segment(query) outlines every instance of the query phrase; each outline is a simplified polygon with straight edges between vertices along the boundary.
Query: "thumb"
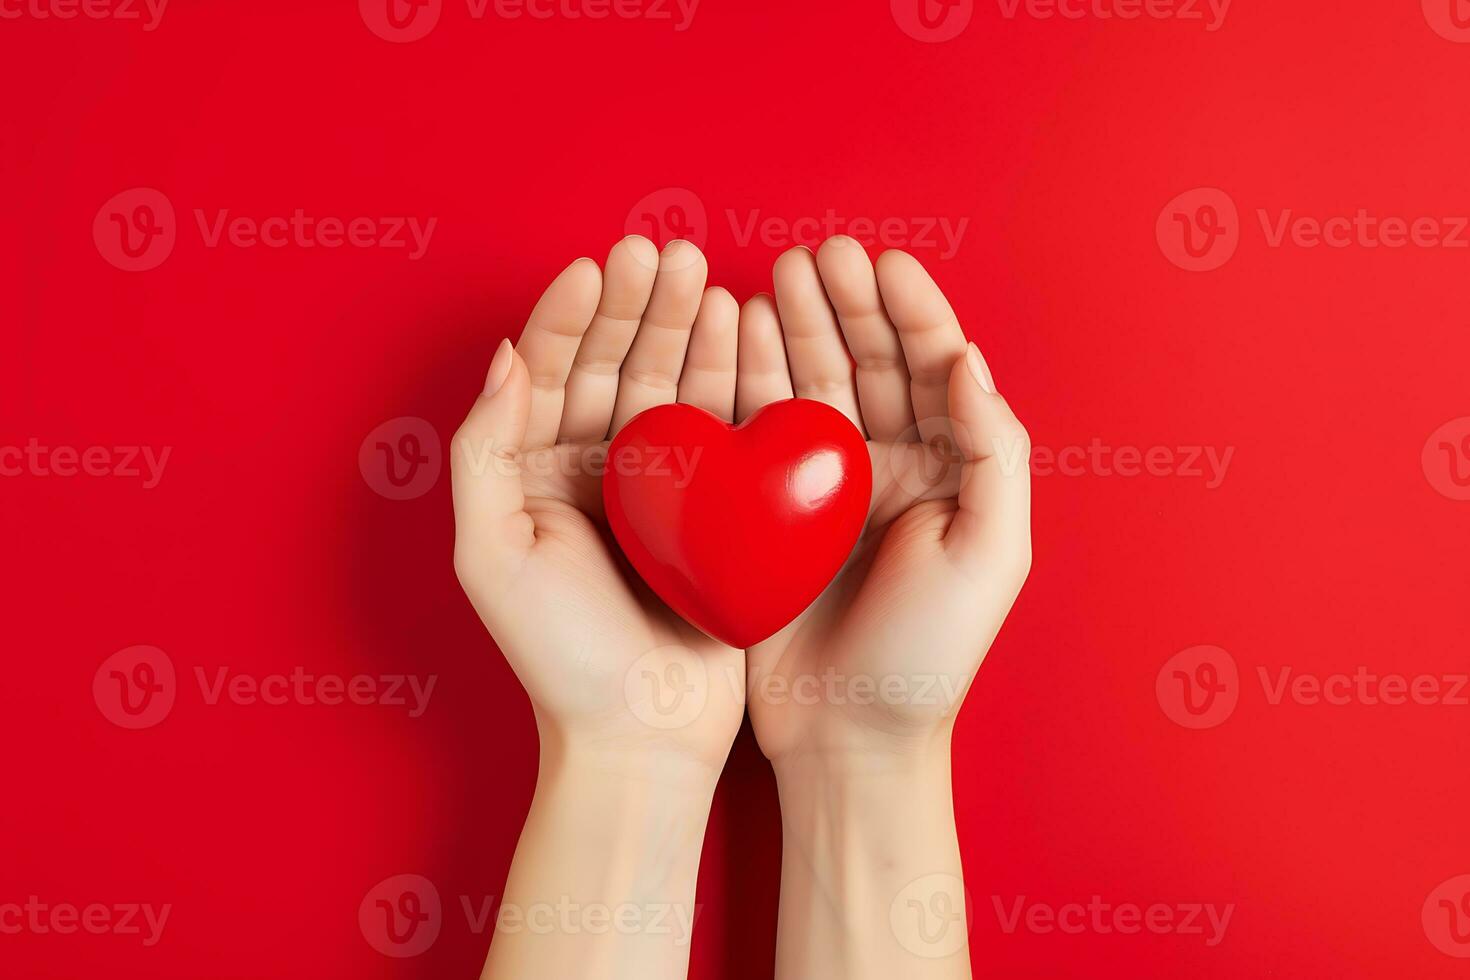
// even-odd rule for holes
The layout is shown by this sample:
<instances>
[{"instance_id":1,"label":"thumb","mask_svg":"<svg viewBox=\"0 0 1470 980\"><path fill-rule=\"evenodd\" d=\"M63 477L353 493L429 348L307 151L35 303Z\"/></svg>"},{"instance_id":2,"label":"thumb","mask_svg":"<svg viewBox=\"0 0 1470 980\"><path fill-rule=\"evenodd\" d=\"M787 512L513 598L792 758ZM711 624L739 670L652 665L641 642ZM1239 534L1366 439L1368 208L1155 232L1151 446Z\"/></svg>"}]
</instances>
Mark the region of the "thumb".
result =
<instances>
[{"instance_id":1,"label":"thumb","mask_svg":"<svg viewBox=\"0 0 1470 980\"><path fill-rule=\"evenodd\" d=\"M1016 577L1017 590L1029 569L1031 556L1030 515L1030 439L1004 398L997 393L993 378L977 346L972 341L951 369L948 391L949 408L962 465L957 513L946 534L944 545L953 560L964 565L994 571L998 566Z\"/></svg>"},{"instance_id":2,"label":"thumb","mask_svg":"<svg viewBox=\"0 0 1470 980\"><path fill-rule=\"evenodd\" d=\"M530 382L527 367L508 340L502 341L490 365L483 391L452 439L451 471L456 529L456 566L464 576L466 560L481 569L488 560L490 568L508 572L517 567L534 541L534 524L525 510L519 458L530 415Z\"/></svg>"}]
</instances>

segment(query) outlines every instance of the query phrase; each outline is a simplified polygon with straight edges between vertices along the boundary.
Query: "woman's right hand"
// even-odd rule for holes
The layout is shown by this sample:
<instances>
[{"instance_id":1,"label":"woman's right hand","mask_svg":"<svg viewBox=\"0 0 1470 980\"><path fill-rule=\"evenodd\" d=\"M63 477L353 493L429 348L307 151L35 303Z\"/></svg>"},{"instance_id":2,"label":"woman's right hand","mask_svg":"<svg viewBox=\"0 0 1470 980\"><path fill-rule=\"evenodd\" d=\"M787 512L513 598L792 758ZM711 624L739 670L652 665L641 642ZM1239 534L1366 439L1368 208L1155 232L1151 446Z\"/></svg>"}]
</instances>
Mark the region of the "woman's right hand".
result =
<instances>
[{"instance_id":1,"label":"woman's right hand","mask_svg":"<svg viewBox=\"0 0 1470 980\"><path fill-rule=\"evenodd\" d=\"M592 259L578 259L550 283L514 347L503 341L490 366L484 390L452 441L456 569L463 587L533 702L544 756L608 771L688 784L712 791L743 718L744 654L705 636L673 613L627 569L608 533L602 509L601 476L609 439L637 413L677 399L731 420L734 411L738 305L725 289L705 287L708 266L697 247L676 240L660 253L649 240L634 236L613 246L603 273Z\"/></svg>"}]
</instances>

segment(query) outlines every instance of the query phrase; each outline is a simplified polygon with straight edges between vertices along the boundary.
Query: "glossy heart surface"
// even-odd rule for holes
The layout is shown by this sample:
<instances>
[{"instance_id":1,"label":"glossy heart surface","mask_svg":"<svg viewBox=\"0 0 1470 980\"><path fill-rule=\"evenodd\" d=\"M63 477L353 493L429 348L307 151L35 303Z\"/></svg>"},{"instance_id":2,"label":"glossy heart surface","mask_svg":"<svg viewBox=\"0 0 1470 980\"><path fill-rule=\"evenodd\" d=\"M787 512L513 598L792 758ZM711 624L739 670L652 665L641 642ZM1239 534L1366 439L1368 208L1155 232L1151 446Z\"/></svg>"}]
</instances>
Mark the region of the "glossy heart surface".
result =
<instances>
[{"instance_id":1,"label":"glossy heart surface","mask_svg":"<svg viewBox=\"0 0 1470 980\"><path fill-rule=\"evenodd\" d=\"M819 401L792 399L766 405L737 427L693 406L673 404L654 407L631 420L612 441L602 482L609 527L630 563L651 589L679 615L717 640L742 649L767 638L795 619L827 586L849 556L866 520L872 489L871 464L863 436L841 412Z\"/></svg>"}]
</instances>

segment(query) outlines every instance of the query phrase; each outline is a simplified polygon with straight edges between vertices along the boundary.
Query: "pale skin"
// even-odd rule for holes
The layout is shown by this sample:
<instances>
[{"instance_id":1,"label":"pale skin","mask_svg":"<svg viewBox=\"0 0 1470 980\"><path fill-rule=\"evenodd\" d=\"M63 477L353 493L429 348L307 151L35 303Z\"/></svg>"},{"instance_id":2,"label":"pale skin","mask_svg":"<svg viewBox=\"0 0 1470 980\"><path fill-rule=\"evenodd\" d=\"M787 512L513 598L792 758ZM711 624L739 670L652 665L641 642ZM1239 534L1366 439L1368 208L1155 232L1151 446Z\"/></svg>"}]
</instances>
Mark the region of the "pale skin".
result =
<instances>
[{"instance_id":1,"label":"pale skin","mask_svg":"<svg viewBox=\"0 0 1470 980\"><path fill-rule=\"evenodd\" d=\"M950 742L954 715L1030 569L1029 474L1026 436L939 288L914 258L892 250L873 263L852 239L832 238L815 253L797 247L777 259L774 291L739 306L722 288L707 288L704 256L686 242L664 248L634 236L615 245L603 267L578 259L546 289L517 344L497 350L482 394L452 442L457 572L473 603L531 698L542 743L539 781L508 881L484 980L518 980L530 976L658 980L686 976L699 852L715 784L746 710L778 779L785 837L776 975L783 980L887 980L896 976L953 980L971 976L963 935L964 897L950 786ZM725 647L684 623L635 579L607 537L600 499L600 466L607 440L641 410L677 399L737 423L767 403L795 396L824 401L844 412L869 440L875 491L869 522L848 564L822 596L790 626L747 651ZM663 717L643 695L661 681L686 684L698 681L697 710ZM528 928L536 912L561 906L550 928Z\"/></svg>"}]
</instances>

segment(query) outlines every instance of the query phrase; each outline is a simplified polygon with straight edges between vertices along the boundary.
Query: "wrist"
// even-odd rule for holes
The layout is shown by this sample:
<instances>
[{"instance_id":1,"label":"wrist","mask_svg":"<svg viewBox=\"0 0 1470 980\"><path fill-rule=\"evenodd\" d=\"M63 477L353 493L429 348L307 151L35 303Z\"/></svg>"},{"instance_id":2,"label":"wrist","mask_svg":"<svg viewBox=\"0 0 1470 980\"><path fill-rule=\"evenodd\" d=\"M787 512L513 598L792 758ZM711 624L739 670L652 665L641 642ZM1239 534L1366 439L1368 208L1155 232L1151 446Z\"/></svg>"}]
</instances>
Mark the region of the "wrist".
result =
<instances>
[{"instance_id":1,"label":"wrist","mask_svg":"<svg viewBox=\"0 0 1470 980\"><path fill-rule=\"evenodd\" d=\"M785 759L775 765L785 840L820 864L828 860L867 866L949 861L955 836L950 758L947 744L907 753L871 753L855 752L812 754Z\"/></svg>"},{"instance_id":2,"label":"wrist","mask_svg":"<svg viewBox=\"0 0 1470 980\"><path fill-rule=\"evenodd\" d=\"M499 909L485 975L489 977L541 976L599 978L635 976L648 980L669 980L684 976L694 926L699 913L694 889L713 790L697 782L669 776L656 761L635 765L623 754L544 744L535 793Z\"/></svg>"},{"instance_id":3,"label":"wrist","mask_svg":"<svg viewBox=\"0 0 1470 980\"><path fill-rule=\"evenodd\" d=\"M640 814L656 807L671 818L695 820L702 826L711 808L716 781L699 767L676 755L645 754L638 756L617 752L574 752L548 756L544 751L538 770L535 797L590 808L589 815L602 819L615 818L624 814Z\"/></svg>"},{"instance_id":4,"label":"wrist","mask_svg":"<svg viewBox=\"0 0 1470 980\"><path fill-rule=\"evenodd\" d=\"M540 749L537 782L538 794L545 787L602 795L609 805L635 804L641 800L655 800L677 809L708 810L721 773L699 756L676 745L663 745L651 739L618 740L539 725Z\"/></svg>"},{"instance_id":5,"label":"wrist","mask_svg":"<svg viewBox=\"0 0 1470 980\"><path fill-rule=\"evenodd\" d=\"M771 759L778 786L804 795L815 792L838 794L871 790L880 792L902 787L949 790L951 768L951 740L949 730L910 736L895 736L888 733L866 732L856 737L850 730L832 738L809 737L800 745Z\"/></svg>"},{"instance_id":6,"label":"wrist","mask_svg":"<svg viewBox=\"0 0 1470 980\"><path fill-rule=\"evenodd\" d=\"M969 977L964 888L954 818L948 738L886 752L812 752L776 763L783 823L782 922L778 945L778 978L865 980L869 977L958 978Z\"/></svg>"}]
</instances>

